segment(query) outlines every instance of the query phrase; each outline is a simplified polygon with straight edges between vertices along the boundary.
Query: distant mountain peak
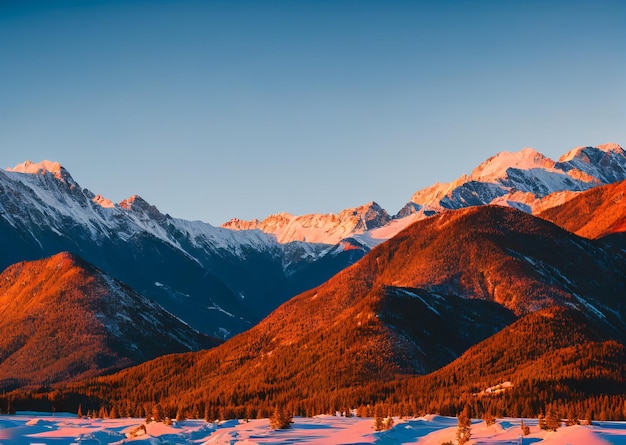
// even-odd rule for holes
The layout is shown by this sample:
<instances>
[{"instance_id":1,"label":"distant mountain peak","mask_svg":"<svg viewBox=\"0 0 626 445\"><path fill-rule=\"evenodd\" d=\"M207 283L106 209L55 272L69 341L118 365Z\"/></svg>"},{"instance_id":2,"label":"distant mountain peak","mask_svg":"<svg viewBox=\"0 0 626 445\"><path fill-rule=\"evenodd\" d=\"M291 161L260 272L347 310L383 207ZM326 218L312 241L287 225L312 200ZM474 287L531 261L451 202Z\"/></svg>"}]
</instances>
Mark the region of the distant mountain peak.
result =
<instances>
[{"instance_id":1,"label":"distant mountain peak","mask_svg":"<svg viewBox=\"0 0 626 445\"><path fill-rule=\"evenodd\" d=\"M60 173L61 169L63 168L60 163L47 160L42 161L37 163L28 160L24 162L17 165L13 168L7 168L7 171L11 171L16 172L32 174L40 174L42 171L51 173L56 174Z\"/></svg>"},{"instance_id":2,"label":"distant mountain peak","mask_svg":"<svg viewBox=\"0 0 626 445\"><path fill-rule=\"evenodd\" d=\"M42 175L46 173L50 173L56 178L69 183L75 183L68 171L58 162L46 160L36 163L29 160L19 164L12 168L7 168L6 171L11 172L38 175Z\"/></svg>"},{"instance_id":3,"label":"distant mountain peak","mask_svg":"<svg viewBox=\"0 0 626 445\"><path fill-rule=\"evenodd\" d=\"M505 177L509 168L528 170L535 168L542 168L553 169L555 162L532 148L527 147L519 151L513 152L503 151L489 158L473 170L469 178L471 180L478 180L486 182L492 182L498 179Z\"/></svg>"},{"instance_id":4,"label":"distant mountain peak","mask_svg":"<svg viewBox=\"0 0 626 445\"><path fill-rule=\"evenodd\" d=\"M622 153L625 151L623 149L619 144L615 143L606 143L608 144L604 144L596 146L595 148L605 152Z\"/></svg>"},{"instance_id":5,"label":"distant mountain peak","mask_svg":"<svg viewBox=\"0 0 626 445\"><path fill-rule=\"evenodd\" d=\"M110 200L106 198L101 195L95 195L92 199L93 202L105 208L114 208L115 204Z\"/></svg>"},{"instance_id":6,"label":"distant mountain peak","mask_svg":"<svg viewBox=\"0 0 626 445\"><path fill-rule=\"evenodd\" d=\"M337 244L343 239L356 233L360 233L383 226L389 222L391 218L386 211L375 202L371 202L357 207L345 209L336 214L332 213L324 214L308 214L297 216L287 213L280 213L271 215L261 221L257 219L247 221L234 218L223 224L222 228L234 230L253 230L258 229L266 233L275 235L278 243L286 243L294 241L300 241L327 244Z\"/></svg>"},{"instance_id":7,"label":"distant mountain peak","mask_svg":"<svg viewBox=\"0 0 626 445\"><path fill-rule=\"evenodd\" d=\"M128 198L124 200L122 200L119 204L120 207L126 210L130 210L134 208L133 207L137 206L141 207L143 203L147 203L141 196L137 195L133 195Z\"/></svg>"},{"instance_id":8,"label":"distant mountain peak","mask_svg":"<svg viewBox=\"0 0 626 445\"><path fill-rule=\"evenodd\" d=\"M127 211L132 212L136 214L143 214L152 219L158 222L162 222L168 218L168 217L160 212L157 207L149 203L139 195L132 195L132 196L124 200L119 203L119 207Z\"/></svg>"},{"instance_id":9,"label":"distant mountain peak","mask_svg":"<svg viewBox=\"0 0 626 445\"><path fill-rule=\"evenodd\" d=\"M473 170L470 175L463 175L452 182L435 184L415 192L408 203L401 210L395 218L402 218L415 213L421 218L427 217L445 210L488 204L493 204L513 207L529 213L534 213L561 203L574 193L601 185L620 181L626 179L626 153L617 143L609 143L595 147L577 147L560 157L557 162L533 149L528 147L516 152L503 151L489 158Z\"/></svg>"},{"instance_id":10,"label":"distant mountain peak","mask_svg":"<svg viewBox=\"0 0 626 445\"><path fill-rule=\"evenodd\" d=\"M619 144L615 143L608 143L593 147L589 146L580 146L573 149L569 151L559 158L559 162L562 163L569 162L582 155L587 151L599 151L604 153L611 154L626 156L626 152L624 150Z\"/></svg>"},{"instance_id":11,"label":"distant mountain peak","mask_svg":"<svg viewBox=\"0 0 626 445\"><path fill-rule=\"evenodd\" d=\"M128 198L124 200L122 200L119 204L120 207L126 210L135 210L152 211L156 210L158 212L157 208L149 203L139 195L133 195Z\"/></svg>"}]
</instances>

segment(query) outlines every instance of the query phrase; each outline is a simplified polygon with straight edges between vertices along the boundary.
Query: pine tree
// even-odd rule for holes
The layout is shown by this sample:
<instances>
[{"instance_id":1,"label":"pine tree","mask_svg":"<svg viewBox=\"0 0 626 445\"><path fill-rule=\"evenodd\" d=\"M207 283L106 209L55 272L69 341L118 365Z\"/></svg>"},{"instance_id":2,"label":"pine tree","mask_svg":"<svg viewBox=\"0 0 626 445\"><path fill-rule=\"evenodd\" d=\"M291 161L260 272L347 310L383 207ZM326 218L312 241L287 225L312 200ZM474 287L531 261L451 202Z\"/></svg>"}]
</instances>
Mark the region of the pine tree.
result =
<instances>
[{"instance_id":1,"label":"pine tree","mask_svg":"<svg viewBox=\"0 0 626 445\"><path fill-rule=\"evenodd\" d=\"M539 414L538 417L538 425L541 429L545 430L547 429L546 420L543 414Z\"/></svg>"},{"instance_id":2,"label":"pine tree","mask_svg":"<svg viewBox=\"0 0 626 445\"><path fill-rule=\"evenodd\" d=\"M485 422L487 426L490 426L496 423L496 419L492 414L490 409L489 409L483 414L482 418Z\"/></svg>"},{"instance_id":3,"label":"pine tree","mask_svg":"<svg viewBox=\"0 0 626 445\"><path fill-rule=\"evenodd\" d=\"M162 422L164 417L162 408L161 408L160 404L156 403L158 404L153 405L151 413L152 420L156 422Z\"/></svg>"},{"instance_id":4,"label":"pine tree","mask_svg":"<svg viewBox=\"0 0 626 445\"><path fill-rule=\"evenodd\" d=\"M469 411L469 407L466 405L462 412L459 414L458 418L457 441L459 445L465 444L471 437L471 420Z\"/></svg>"},{"instance_id":5,"label":"pine tree","mask_svg":"<svg viewBox=\"0 0 626 445\"><path fill-rule=\"evenodd\" d=\"M77 418L81 419L83 416L82 410L82 406L80 403L77 410Z\"/></svg>"},{"instance_id":6,"label":"pine tree","mask_svg":"<svg viewBox=\"0 0 626 445\"><path fill-rule=\"evenodd\" d=\"M382 414L382 406L380 405L376 405L374 411L375 411L374 420L374 430L377 431L382 431L384 428L384 420Z\"/></svg>"},{"instance_id":7,"label":"pine tree","mask_svg":"<svg viewBox=\"0 0 626 445\"><path fill-rule=\"evenodd\" d=\"M554 409L548 409L545 419L545 429L555 431L562 425L562 419L559 417Z\"/></svg>"},{"instance_id":8,"label":"pine tree","mask_svg":"<svg viewBox=\"0 0 626 445\"><path fill-rule=\"evenodd\" d=\"M522 432L523 436L524 434L525 436L530 434L530 427L527 425L525 425L523 419L521 421L521 425L520 425Z\"/></svg>"},{"instance_id":9,"label":"pine tree","mask_svg":"<svg viewBox=\"0 0 626 445\"><path fill-rule=\"evenodd\" d=\"M383 420L383 428L384 430L388 430L392 428L394 424L394 421L392 416L390 412L387 417Z\"/></svg>"},{"instance_id":10,"label":"pine tree","mask_svg":"<svg viewBox=\"0 0 626 445\"><path fill-rule=\"evenodd\" d=\"M279 409L277 405L275 410L270 419L270 427L273 429L287 429L291 427L292 419L289 415L285 413L283 409Z\"/></svg>"},{"instance_id":11,"label":"pine tree","mask_svg":"<svg viewBox=\"0 0 626 445\"><path fill-rule=\"evenodd\" d=\"M176 417L177 418L175 418L177 422L184 421L186 418L183 410L182 407L179 406L177 410Z\"/></svg>"}]
</instances>

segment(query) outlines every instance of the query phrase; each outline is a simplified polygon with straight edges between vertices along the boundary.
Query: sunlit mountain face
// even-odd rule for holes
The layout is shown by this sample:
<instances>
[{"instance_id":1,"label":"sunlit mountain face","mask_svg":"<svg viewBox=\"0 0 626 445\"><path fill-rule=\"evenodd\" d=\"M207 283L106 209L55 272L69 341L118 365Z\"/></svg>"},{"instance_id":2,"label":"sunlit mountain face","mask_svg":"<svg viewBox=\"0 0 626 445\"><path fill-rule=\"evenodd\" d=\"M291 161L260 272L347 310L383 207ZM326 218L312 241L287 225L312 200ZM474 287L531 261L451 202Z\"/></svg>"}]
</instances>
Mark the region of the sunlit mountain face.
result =
<instances>
[{"instance_id":1,"label":"sunlit mountain face","mask_svg":"<svg viewBox=\"0 0 626 445\"><path fill-rule=\"evenodd\" d=\"M12 265L0 273L0 330L3 334L0 339L0 387L5 390L18 386L50 384L60 381L93 376L130 366L168 353L195 351L215 346L221 342L196 331L151 301L72 254L60 253L49 258Z\"/></svg>"},{"instance_id":2,"label":"sunlit mountain face","mask_svg":"<svg viewBox=\"0 0 626 445\"><path fill-rule=\"evenodd\" d=\"M581 236L592 239L598 239L609 235L622 233L626 232L626 181L620 181L579 193L564 203L541 212L538 216L553 222L562 227Z\"/></svg>"}]
</instances>

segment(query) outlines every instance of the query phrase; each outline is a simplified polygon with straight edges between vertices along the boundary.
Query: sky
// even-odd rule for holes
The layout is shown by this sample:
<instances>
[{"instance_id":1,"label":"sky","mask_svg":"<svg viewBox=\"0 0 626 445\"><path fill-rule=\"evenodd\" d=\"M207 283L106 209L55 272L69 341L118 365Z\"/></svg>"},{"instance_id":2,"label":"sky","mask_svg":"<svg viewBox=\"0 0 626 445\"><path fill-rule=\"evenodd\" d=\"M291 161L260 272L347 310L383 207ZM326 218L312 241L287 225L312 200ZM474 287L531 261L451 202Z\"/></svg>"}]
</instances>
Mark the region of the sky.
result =
<instances>
[{"instance_id":1,"label":"sky","mask_svg":"<svg viewBox=\"0 0 626 445\"><path fill-rule=\"evenodd\" d=\"M12 167L24 161L58 160L81 186L116 202L137 194L174 217L220 224L232 218L261 219L273 213L329 213L375 201L394 215L414 192L435 182L451 181L499 151L516 151L529 146L554 159L576 146L615 142L626 147L626 2L598 0L350 1L72 0L0 0L0 168Z\"/></svg>"}]
</instances>

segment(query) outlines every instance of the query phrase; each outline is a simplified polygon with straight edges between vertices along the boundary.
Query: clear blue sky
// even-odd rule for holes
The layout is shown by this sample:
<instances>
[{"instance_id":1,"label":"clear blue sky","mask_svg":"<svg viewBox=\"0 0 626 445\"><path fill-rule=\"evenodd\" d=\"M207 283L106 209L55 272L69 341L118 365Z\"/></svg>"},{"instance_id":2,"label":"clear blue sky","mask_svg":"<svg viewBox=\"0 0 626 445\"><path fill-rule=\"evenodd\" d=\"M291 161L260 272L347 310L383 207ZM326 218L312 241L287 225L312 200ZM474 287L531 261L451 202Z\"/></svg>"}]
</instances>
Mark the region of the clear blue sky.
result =
<instances>
[{"instance_id":1,"label":"clear blue sky","mask_svg":"<svg viewBox=\"0 0 626 445\"><path fill-rule=\"evenodd\" d=\"M529 145L554 158L576 146L626 142L626 1L444 1L189 1L185 0L51 1L0 0L0 167L9 167L26 160L59 160L81 185L116 202L137 193L166 213L186 219L199 219L218 225L232 217L249 219L283 211L294 213L334 212L375 200L393 214L398 211L415 191L438 181L450 181L500 150L515 151Z\"/></svg>"}]
</instances>

